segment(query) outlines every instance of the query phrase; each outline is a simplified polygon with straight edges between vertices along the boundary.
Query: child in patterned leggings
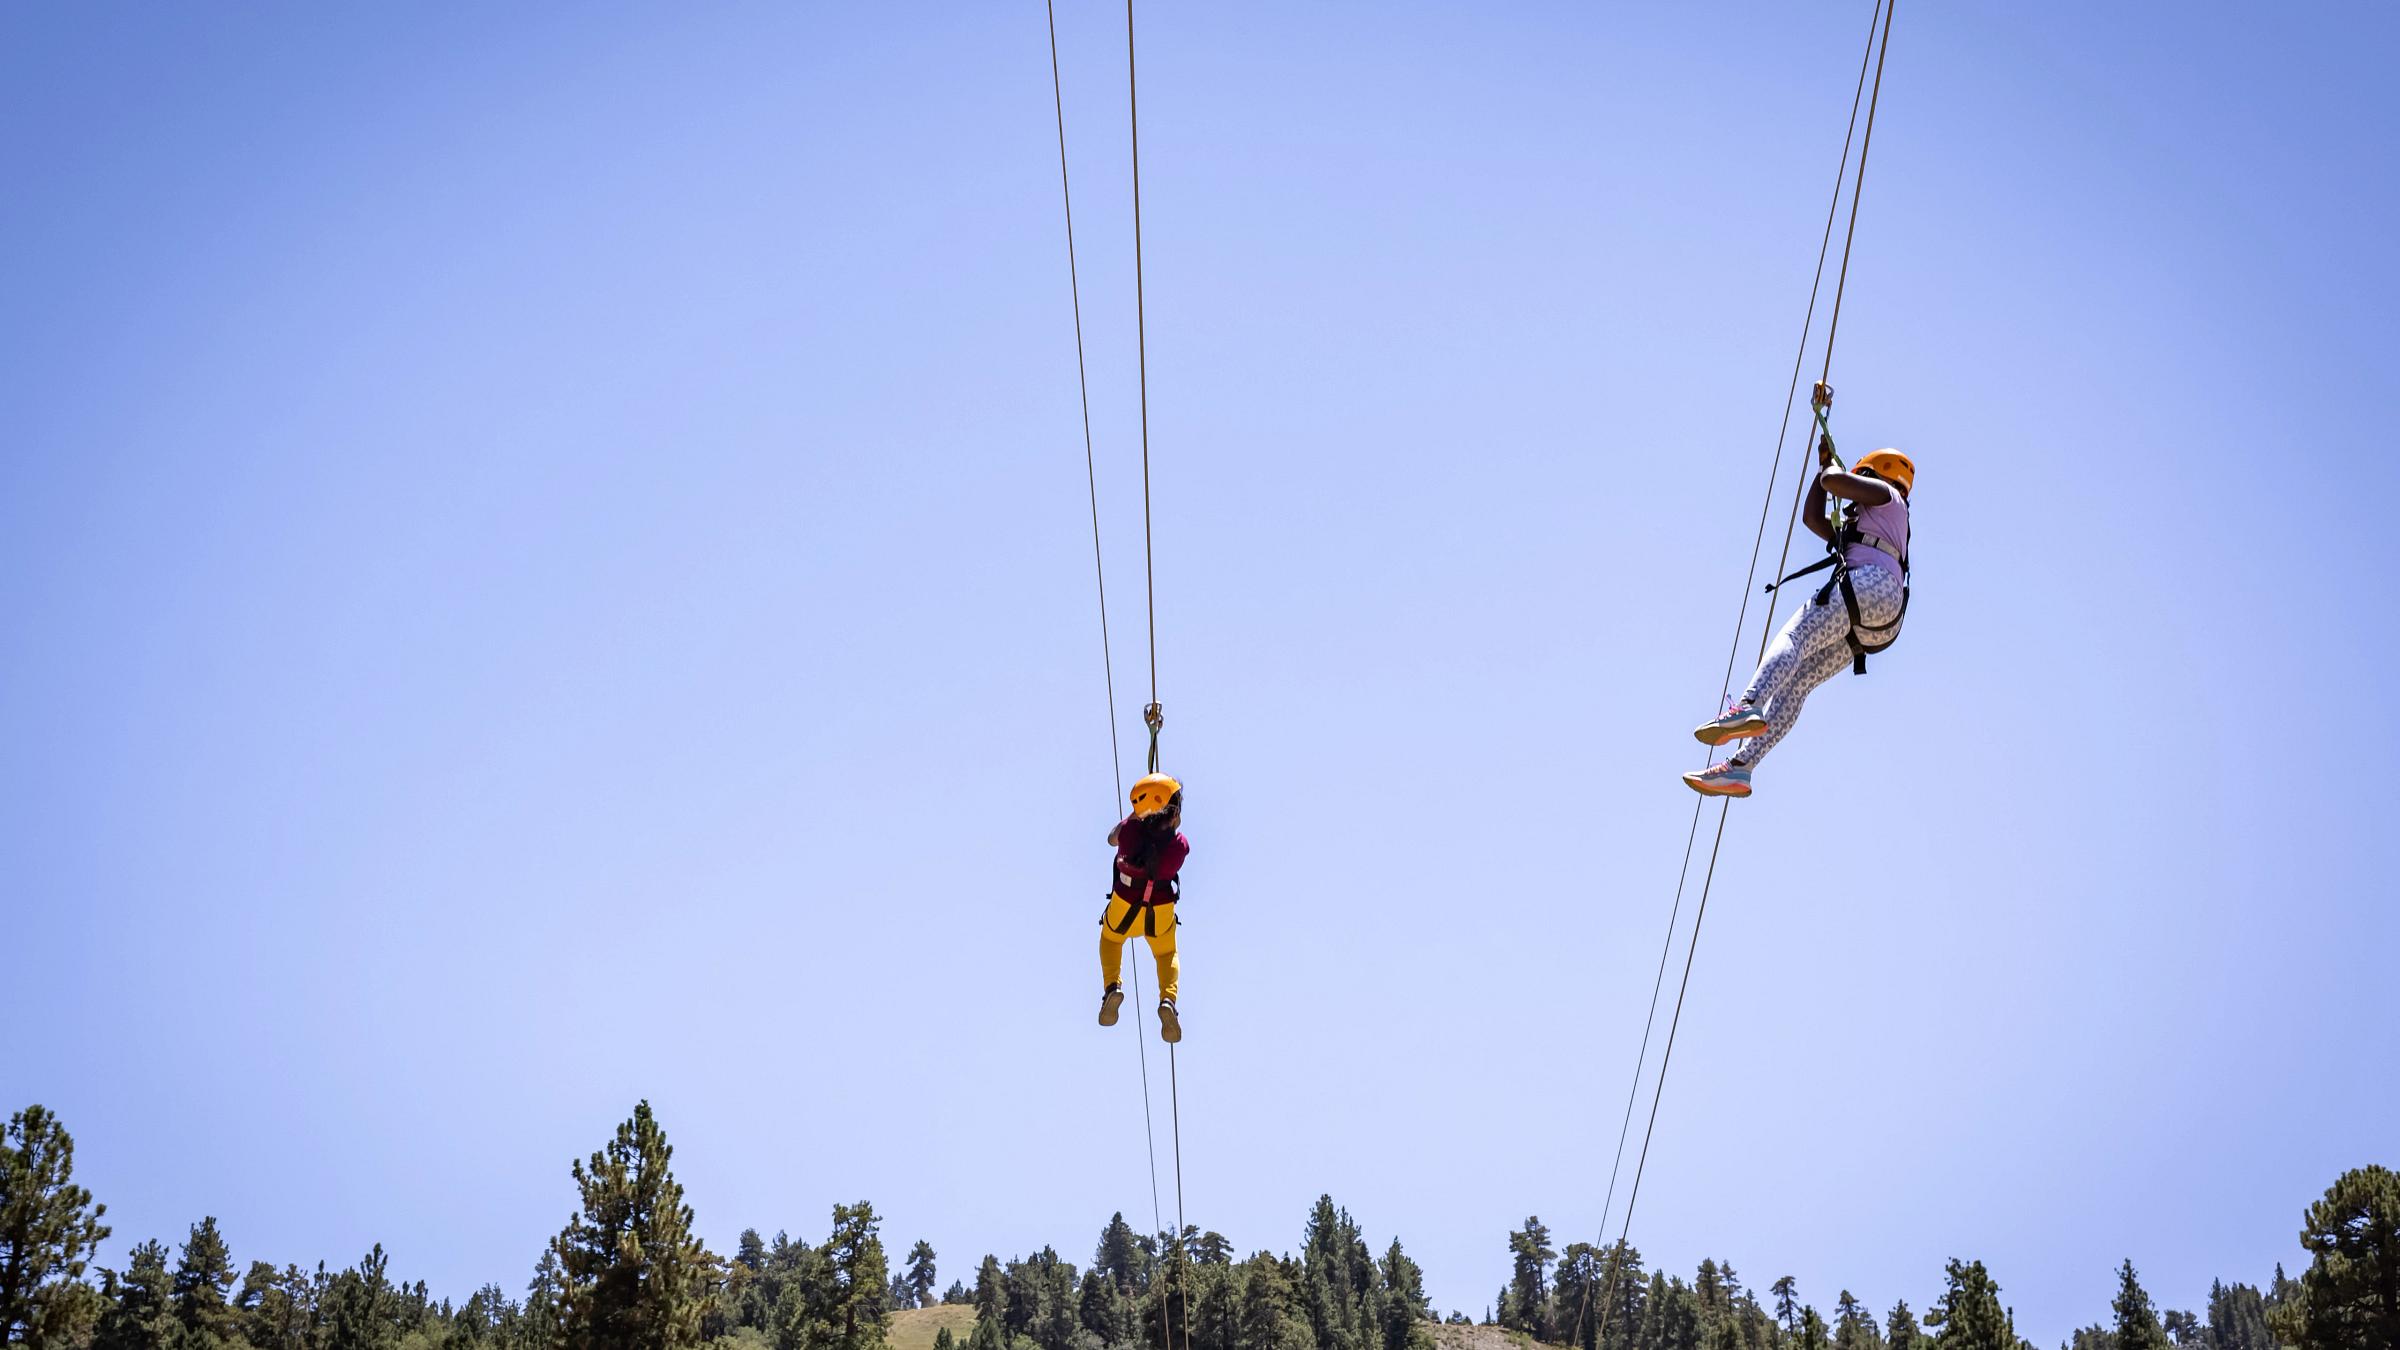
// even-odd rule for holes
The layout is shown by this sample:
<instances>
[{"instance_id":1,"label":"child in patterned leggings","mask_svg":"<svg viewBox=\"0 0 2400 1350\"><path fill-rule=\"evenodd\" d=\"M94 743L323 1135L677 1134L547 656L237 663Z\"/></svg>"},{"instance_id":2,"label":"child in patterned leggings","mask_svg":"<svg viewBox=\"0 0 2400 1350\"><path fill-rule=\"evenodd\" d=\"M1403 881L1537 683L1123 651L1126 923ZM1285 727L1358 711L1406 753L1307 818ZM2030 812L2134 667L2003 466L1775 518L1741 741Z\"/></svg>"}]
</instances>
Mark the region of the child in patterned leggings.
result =
<instances>
[{"instance_id":1,"label":"child in patterned leggings","mask_svg":"<svg viewBox=\"0 0 2400 1350\"><path fill-rule=\"evenodd\" d=\"M1807 696L1853 660L1853 624L1849 604L1838 584L1829 584L1793 615L1774 640L1752 681L1722 716L1694 730L1705 745L1747 740L1739 752L1701 772L1683 774L1684 782L1703 795L1745 797L1752 793L1752 770L1795 726ZM1811 530L1832 543L1835 530L1825 520L1828 496L1850 503L1850 517L1842 530L1842 563L1857 605L1858 629L1872 631L1871 649L1896 639L1904 606L1913 464L1897 451L1883 450L1864 456L1849 473L1830 468L1819 475L1804 507L1804 519Z\"/></svg>"}]
</instances>

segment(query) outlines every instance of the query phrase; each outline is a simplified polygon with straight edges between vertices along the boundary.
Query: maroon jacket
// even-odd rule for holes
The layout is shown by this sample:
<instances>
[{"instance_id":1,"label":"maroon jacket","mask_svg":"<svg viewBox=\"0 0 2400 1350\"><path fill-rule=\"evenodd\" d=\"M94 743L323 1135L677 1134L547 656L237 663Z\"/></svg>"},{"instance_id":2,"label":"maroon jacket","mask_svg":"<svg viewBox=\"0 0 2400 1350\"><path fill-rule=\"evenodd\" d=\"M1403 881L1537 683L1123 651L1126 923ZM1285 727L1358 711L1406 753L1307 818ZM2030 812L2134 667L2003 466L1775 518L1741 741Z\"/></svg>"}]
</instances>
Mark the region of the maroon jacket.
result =
<instances>
[{"instance_id":1,"label":"maroon jacket","mask_svg":"<svg viewBox=\"0 0 2400 1350\"><path fill-rule=\"evenodd\" d=\"M1180 869L1189 852L1188 840L1179 832L1170 840L1156 847L1155 854L1145 867L1133 854L1147 830L1130 815L1115 831L1119 841L1114 870L1114 895L1132 904L1170 904L1176 900L1179 888L1177 879Z\"/></svg>"}]
</instances>

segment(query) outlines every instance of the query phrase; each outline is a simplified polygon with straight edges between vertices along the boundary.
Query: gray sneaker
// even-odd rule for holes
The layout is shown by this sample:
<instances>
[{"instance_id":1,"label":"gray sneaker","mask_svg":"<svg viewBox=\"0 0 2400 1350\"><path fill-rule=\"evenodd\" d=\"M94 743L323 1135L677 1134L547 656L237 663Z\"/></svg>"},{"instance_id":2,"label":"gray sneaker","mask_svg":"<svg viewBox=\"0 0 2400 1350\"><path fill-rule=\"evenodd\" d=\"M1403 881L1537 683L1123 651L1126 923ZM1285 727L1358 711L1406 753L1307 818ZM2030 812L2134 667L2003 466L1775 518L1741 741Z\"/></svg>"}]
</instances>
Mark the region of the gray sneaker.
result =
<instances>
[{"instance_id":1,"label":"gray sneaker","mask_svg":"<svg viewBox=\"0 0 2400 1350\"><path fill-rule=\"evenodd\" d=\"M1714 746L1734 740L1758 736L1767 730L1768 724L1762 714L1754 708L1737 703L1723 715L1694 729L1695 738L1704 744Z\"/></svg>"},{"instance_id":2,"label":"gray sneaker","mask_svg":"<svg viewBox=\"0 0 2400 1350\"><path fill-rule=\"evenodd\" d=\"M1098 1025L1105 1027L1113 1026L1119 1021L1119 1010L1124 997L1122 985L1112 984L1106 987L1098 1016Z\"/></svg>"},{"instance_id":3,"label":"gray sneaker","mask_svg":"<svg viewBox=\"0 0 2400 1350\"><path fill-rule=\"evenodd\" d=\"M1158 1005L1157 1012L1160 1024L1160 1032L1162 1040L1170 1044L1179 1043L1182 1038L1182 1031L1175 1000L1162 998Z\"/></svg>"}]
</instances>

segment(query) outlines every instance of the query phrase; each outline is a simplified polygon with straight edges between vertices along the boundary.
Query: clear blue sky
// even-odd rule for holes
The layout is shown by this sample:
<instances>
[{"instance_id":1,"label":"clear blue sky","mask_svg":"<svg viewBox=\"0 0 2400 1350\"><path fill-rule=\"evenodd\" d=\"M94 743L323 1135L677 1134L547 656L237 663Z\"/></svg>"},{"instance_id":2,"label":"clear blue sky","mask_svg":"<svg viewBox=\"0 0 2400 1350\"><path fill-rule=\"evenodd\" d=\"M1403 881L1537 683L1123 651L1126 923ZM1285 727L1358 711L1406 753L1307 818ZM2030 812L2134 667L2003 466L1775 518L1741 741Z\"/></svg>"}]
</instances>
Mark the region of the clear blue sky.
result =
<instances>
[{"instance_id":1,"label":"clear blue sky","mask_svg":"<svg viewBox=\"0 0 2400 1350\"><path fill-rule=\"evenodd\" d=\"M0 846L12 1035L0 1096L60 1110L123 1244L218 1214L241 1258L345 1263L375 1240L446 1294L523 1278L573 1200L565 1167L648 1096L712 1243L751 1225L817 1235L833 1201L871 1197L896 1244L929 1237L948 1272L1052 1242L1080 1262L1110 1212L1148 1215L1132 1039L1090 1026L1110 780L1042 10L977 6L13 6L0 21L0 236L9 275L0 361ZM1634 1240L1674 1270L1725 1255L1752 1281L1926 1307L1950 1255L1985 1258L2037 1342L2101 1315L2128 1255L2167 1307L2293 1262L2300 1211L2343 1167L2400 1160L2400 1017L2392 1017L2392 598L2395 14L2380 5L1907 3L1899 13L1835 377L1848 448L1897 443L1918 460L1918 573L1907 639L1868 679L1831 685L1734 815ZM1190 1217L1248 1248L1288 1248L1320 1190L1424 1260L1438 1302L1480 1313L1506 1274L1505 1231L1538 1212L1561 1238L1591 1238L1691 800L1675 781L1716 691L1866 7L1178 3L1145 6L1141 45L1160 666L1170 765L1190 782L1184 1132ZM1142 625L1121 13L1074 0L1061 13L1105 527L1121 641ZM1143 673L1129 641L1117 669L1129 748Z\"/></svg>"}]
</instances>

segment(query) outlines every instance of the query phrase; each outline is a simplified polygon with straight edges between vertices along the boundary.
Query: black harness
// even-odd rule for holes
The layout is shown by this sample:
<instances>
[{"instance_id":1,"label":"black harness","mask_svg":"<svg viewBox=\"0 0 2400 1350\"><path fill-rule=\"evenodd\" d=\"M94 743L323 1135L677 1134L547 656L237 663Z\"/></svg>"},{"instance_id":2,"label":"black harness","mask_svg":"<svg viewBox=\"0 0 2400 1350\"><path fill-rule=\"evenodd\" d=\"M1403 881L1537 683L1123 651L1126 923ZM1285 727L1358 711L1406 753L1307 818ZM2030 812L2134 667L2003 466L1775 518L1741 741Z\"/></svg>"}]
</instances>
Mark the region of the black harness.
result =
<instances>
[{"instance_id":1,"label":"black harness","mask_svg":"<svg viewBox=\"0 0 2400 1350\"><path fill-rule=\"evenodd\" d=\"M1813 595L1811 604L1826 605L1838 589L1850 620L1845 638L1852 653L1854 674L1865 674L1867 657L1887 649L1896 642L1909 600L1908 540L1892 541L1863 531L1857 524L1862 508L1854 502L1845 508L1842 524L1828 544L1829 557L1768 584L1765 588L1770 593L1792 580L1831 568L1834 575ZM1847 548L1860 543L1890 556L1899 564L1904 588L1899 611L1887 625L1866 625L1850 574Z\"/></svg>"},{"instance_id":2,"label":"black harness","mask_svg":"<svg viewBox=\"0 0 2400 1350\"><path fill-rule=\"evenodd\" d=\"M1162 882L1145 878L1137 883L1132 874L1116 869L1112 897L1126 904L1128 908L1121 922L1109 926L1104 915L1102 923L1120 936L1131 934L1138 919L1145 937L1155 937L1157 933L1157 907L1174 905L1179 897L1179 878L1169 878Z\"/></svg>"}]
</instances>

